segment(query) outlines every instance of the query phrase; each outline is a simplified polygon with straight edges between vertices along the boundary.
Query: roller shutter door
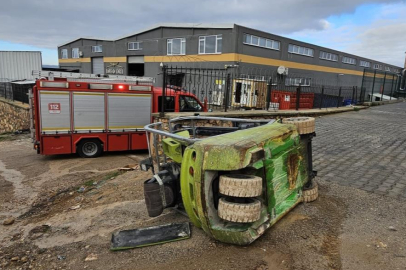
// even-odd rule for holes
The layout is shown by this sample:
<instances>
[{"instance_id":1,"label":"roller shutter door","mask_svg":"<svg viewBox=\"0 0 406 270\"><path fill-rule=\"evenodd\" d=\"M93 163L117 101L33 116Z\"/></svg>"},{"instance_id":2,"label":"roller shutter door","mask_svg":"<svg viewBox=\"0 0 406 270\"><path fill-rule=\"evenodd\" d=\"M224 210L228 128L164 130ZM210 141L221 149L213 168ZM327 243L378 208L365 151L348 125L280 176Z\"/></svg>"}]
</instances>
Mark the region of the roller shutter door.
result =
<instances>
[{"instance_id":1,"label":"roller shutter door","mask_svg":"<svg viewBox=\"0 0 406 270\"><path fill-rule=\"evenodd\" d=\"M70 129L70 97L69 92L57 91L40 91L40 114L41 130L40 132L48 134L61 133L67 133Z\"/></svg>"},{"instance_id":2,"label":"roller shutter door","mask_svg":"<svg viewBox=\"0 0 406 270\"><path fill-rule=\"evenodd\" d=\"M73 123L75 132L79 132L100 131L105 129L105 97L104 93L77 92L73 92L73 111L74 119Z\"/></svg>"},{"instance_id":3,"label":"roller shutter door","mask_svg":"<svg viewBox=\"0 0 406 270\"><path fill-rule=\"evenodd\" d=\"M95 74L104 74L104 66L103 57L93 57L92 60L92 73Z\"/></svg>"},{"instance_id":4,"label":"roller shutter door","mask_svg":"<svg viewBox=\"0 0 406 270\"><path fill-rule=\"evenodd\" d=\"M108 120L109 130L117 131L121 131L139 129L143 129L145 125L149 124L151 121L151 104L152 98L150 94L124 94L108 93Z\"/></svg>"},{"instance_id":5,"label":"roller shutter door","mask_svg":"<svg viewBox=\"0 0 406 270\"><path fill-rule=\"evenodd\" d=\"M144 63L144 56L129 56L128 59L128 63L131 64L140 64Z\"/></svg>"}]
</instances>

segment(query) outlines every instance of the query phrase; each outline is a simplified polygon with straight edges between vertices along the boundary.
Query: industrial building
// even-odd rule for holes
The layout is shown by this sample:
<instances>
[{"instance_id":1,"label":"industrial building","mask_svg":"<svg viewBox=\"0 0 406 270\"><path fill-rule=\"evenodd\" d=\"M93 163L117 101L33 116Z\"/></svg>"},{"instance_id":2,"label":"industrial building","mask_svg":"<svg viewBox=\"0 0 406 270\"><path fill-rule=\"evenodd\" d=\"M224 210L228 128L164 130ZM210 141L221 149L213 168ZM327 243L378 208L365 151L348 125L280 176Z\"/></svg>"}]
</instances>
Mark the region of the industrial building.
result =
<instances>
[{"instance_id":1,"label":"industrial building","mask_svg":"<svg viewBox=\"0 0 406 270\"><path fill-rule=\"evenodd\" d=\"M204 66L216 68L230 66L239 68L239 74L243 74L245 70L270 70L275 71L281 66L283 71L282 75L290 75L286 83L293 84L297 83L295 76L299 77L301 85L308 86L320 79L341 85L361 85L365 68L393 74L399 73L403 68L394 65L295 40L234 24L197 24L181 23L179 24L162 24L113 40L107 40L91 38L78 38L58 46L59 64L62 69L86 73L103 74L116 74L157 77L157 84L161 84L161 79L158 75L161 71L161 63L169 66L188 67L200 67ZM175 74L178 78L183 79L181 74Z\"/></svg>"}]
</instances>

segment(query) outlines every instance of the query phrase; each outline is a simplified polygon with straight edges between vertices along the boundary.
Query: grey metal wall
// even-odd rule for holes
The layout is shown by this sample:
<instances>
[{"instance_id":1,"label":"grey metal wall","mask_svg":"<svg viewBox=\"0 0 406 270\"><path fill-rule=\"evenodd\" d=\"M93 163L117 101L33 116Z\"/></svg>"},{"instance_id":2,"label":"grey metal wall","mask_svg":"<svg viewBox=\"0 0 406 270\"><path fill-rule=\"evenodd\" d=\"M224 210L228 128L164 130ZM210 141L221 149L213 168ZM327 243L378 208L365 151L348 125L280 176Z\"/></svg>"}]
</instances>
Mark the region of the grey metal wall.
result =
<instances>
[{"instance_id":1,"label":"grey metal wall","mask_svg":"<svg viewBox=\"0 0 406 270\"><path fill-rule=\"evenodd\" d=\"M237 46L236 53L260 57L270 58L275 59L300 63L324 66L329 67L346 69L351 70L363 71L365 67L359 66L360 60L369 61L372 69L374 63L381 65L399 69L400 67L355 55L327 48L299 41L287 38L257 30L237 25L236 26ZM278 41L281 43L280 51L243 44L243 37L245 33ZM312 57L289 53L288 52L288 45L291 44L313 49L314 51L314 56ZM337 54L339 57L338 61L332 61L320 59L320 51ZM346 64L341 61L344 56L354 58L358 61L356 65Z\"/></svg>"},{"instance_id":2,"label":"grey metal wall","mask_svg":"<svg viewBox=\"0 0 406 270\"><path fill-rule=\"evenodd\" d=\"M0 51L0 79L18 80L31 79L35 78L31 75L33 70L42 70L42 59L41 52L17 51Z\"/></svg>"},{"instance_id":3,"label":"grey metal wall","mask_svg":"<svg viewBox=\"0 0 406 270\"><path fill-rule=\"evenodd\" d=\"M71 58L71 48L77 48L84 53L84 57L93 57L97 56L112 57L125 57L137 55L142 56L154 56L154 62L145 62L145 76L157 77L156 86L162 83L159 75L160 71L159 65L160 59L167 65L187 67L198 67L211 65L211 68L224 68L224 64L237 64L241 66L272 70L276 71L277 65L273 66L258 64L251 64L235 62L216 62L206 63L201 61L183 62L164 62L164 58L167 54L167 39L170 38L182 37L186 39L186 55L198 55L198 48L199 36L204 35L212 35L223 34L222 44L223 44L222 54L231 53L260 57L264 59L271 59L287 61L295 63L314 65L316 70L308 69L290 68L289 72L297 74L297 76L313 78L315 80L328 80L330 84L355 85L360 84L362 76L344 74L320 71L323 67L343 69L360 73L365 69L359 65L361 59L371 63L371 67L376 63L393 68L400 68L395 66L334 50L286 38L246 27L235 25L233 29L205 28L184 28L164 27L158 28L136 35L130 36L114 41L105 41L82 39L58 48L59 55L62 48L68 48L68 57ZM275 40L280 42L280 50L273 50L245 44L243 42L243 38L245 33ZM297 45L313 49L315 55L312 57L288 53L288 48L289 44ZM79 68L81 72L92 73L91 64L83 62L84 63L62 63L60 67ZM331 61L320 59L320 51L332 53L339 55L338 61ZM128 42L134 42L142 40L143 46L142 50L127 50ZM346 56L354 58L358 61L356 65L344 64L341 59ZM103 53L91 53L91 45L103 44ZM128 71L127 62L121 62L126 75Z\"/></svg>"}]
</instances>

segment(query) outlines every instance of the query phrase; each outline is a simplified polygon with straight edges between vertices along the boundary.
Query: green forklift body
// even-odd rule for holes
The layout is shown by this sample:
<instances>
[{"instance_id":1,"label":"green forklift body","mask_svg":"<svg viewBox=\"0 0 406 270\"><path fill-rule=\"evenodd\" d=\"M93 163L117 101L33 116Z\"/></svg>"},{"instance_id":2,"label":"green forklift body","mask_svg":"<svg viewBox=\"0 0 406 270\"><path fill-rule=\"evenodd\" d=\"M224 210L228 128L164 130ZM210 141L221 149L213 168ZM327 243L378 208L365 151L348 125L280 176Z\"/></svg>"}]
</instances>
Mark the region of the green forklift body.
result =
<instances>
[{"instance_id":1,"label":"green forklift body","mask_svg":"<svg viewBox=\"0 0 406 270\"><path fill-rule=\"evenodd\" d=\"M299 135L294 125L276 123L274 123L206 138L187 147L184 151L181 161L181 186L182 200L188 215L194 225L201 228L214 238L220 241L234 244L245 245L252 242L264 233L266 229L272 225L302 200L302 189L309 179L306 161L306 146ZM263 194L258 198L261 202L261 218L254 223L238 223L230 222L220 219L217 212L218 197L214 196L220 175L245 172L262 177L263 181Z\"/></svg>"}]
</instances>

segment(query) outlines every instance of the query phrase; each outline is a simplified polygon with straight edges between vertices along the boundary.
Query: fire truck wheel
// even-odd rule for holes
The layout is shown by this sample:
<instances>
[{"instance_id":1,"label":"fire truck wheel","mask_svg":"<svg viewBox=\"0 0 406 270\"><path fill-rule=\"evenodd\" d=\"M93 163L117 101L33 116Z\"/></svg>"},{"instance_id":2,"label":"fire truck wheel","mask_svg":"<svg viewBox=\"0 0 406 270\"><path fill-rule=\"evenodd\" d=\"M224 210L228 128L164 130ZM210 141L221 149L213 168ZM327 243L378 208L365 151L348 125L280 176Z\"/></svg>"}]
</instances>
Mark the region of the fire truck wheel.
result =
<instances>
[{"instance_id":1,"label":"fire truck wheel","mask_svg":"<svg viewBox=\"0 0 406 270\"><path fill-rule=\"evenodd\" d=\"M219 181L219 192L224 195L235 197L256 197L262 195L262 178L257 176L252 175L238 174L231 174L227 175L221 175Z\"/></svg>"},{"instance_id":2,"label":"fire truck wheel","mask_svg":"<svg viewBox=\"0 0 406 270\"><path fill-rule=\"evenodd\" d=\"M311 117L294 117L290 118L284 118L282 121L282 123L287 124L294 124L297 128L299 134L310 134L315 132L315 119Z\"/></svg>"},{"instance_id":3,"label":"fire truck wheel","mask_svg":"<svg viewBox=\"0 0 406 270\"><path fill-rule=\"evenodd\" d=\"M303 189L302 193L303 197L303 202L307 202L306 203L315 201L318 197L318 187L317 182L313 179L310 187Z\"/></svg>"},{"instance_id":4,"label":"fire truck wheel","mask_svg":"<svg viewBox=\"0 0 406 270\"><path fill-rule=\"evenodd\" d=\"M86 158L92 158L100 156L102 152L102 148L101 143L97 140L83 140L78 144L77 148L77 152L81 157Z\"/></svg>"},{"instance_id":5,"label":"fire truck wheel","mask_svg":"<svg viewBox=\"0 0 406 270\"><path fill-rule=\"evenodd\" d=\"M221 219L228 221L240 223L249 223L254 222L260 219L261 213L261 202L258 200L253 198L239 199L244 201L242 202L234 202L239 200L235 199L222 197L219 201L218 210L218 214Z\"/></svg>"}]
</instances>

